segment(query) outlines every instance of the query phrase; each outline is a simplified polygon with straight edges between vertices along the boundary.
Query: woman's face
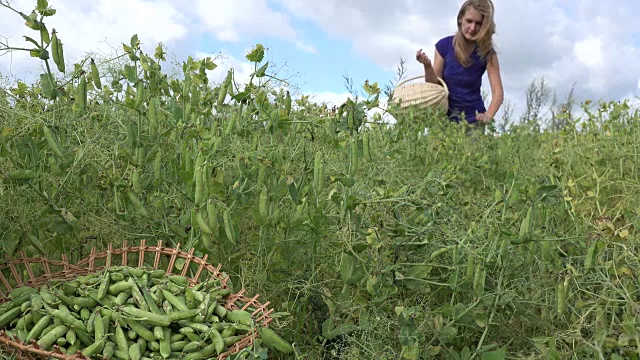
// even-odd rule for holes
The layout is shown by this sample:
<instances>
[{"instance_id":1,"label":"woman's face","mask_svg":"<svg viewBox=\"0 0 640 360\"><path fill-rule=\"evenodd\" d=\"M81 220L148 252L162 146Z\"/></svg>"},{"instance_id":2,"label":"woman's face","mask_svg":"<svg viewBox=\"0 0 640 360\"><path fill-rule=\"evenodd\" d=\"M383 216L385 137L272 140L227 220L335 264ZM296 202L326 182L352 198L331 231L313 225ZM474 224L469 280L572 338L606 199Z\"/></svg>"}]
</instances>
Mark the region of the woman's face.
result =
<instances>
[{"instance_id":1,"label":"woman's face","mask_svg":"<svg viewBox=\"0 0 640 360\"><path fill-rule=\"evenodd\" d=\"M482 24L483 17L477 10L470 6L465 13L461 20L461 30L464 36L468 40L475 41Z\"/></svg>"}]
</instances>

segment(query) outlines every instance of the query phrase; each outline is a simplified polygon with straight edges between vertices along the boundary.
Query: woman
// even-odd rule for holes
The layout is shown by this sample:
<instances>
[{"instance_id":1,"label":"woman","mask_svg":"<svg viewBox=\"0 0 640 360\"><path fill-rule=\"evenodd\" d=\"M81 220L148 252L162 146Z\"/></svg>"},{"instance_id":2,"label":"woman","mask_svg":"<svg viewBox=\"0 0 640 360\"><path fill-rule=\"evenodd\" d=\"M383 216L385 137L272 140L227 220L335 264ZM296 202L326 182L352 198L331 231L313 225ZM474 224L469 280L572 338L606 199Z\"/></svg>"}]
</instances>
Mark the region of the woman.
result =
<instances>
[{"instance_id":1,"label":"woman","mask_svg":"<svg viewBox=\"0 0 640 360\"><path fill-rule=\"evenodd\" d=\"M489 124L503 103L503 91L499 66L498 57L492 43L492 36L495 32L495 25L493 17L493 4L491 0L467 0L460 8L457 19L458 30L455 35L451 35L441 39L436 43L436 47L433 65L427 55L419 49L416 55L417 61L424 65L425 75L425 81L439 84L438 77L443 79L449 90L449 108L447 114L452 121L459 122L464 114L465 120L470 124ZM491 85L492 99L488 111L484 105L480 90L482 77L486 70Z\"/></svg>"}]
</instances>

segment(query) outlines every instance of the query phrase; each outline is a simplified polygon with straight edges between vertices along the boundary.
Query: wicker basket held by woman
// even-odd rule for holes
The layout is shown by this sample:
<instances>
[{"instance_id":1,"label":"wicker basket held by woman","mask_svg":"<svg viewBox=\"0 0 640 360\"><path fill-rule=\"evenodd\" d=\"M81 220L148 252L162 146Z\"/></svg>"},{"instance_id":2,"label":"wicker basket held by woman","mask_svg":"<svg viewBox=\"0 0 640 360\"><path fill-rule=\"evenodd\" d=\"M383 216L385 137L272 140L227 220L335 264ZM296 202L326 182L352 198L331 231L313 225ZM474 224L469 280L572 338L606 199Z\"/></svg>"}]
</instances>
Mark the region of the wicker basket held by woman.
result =
<instances>
[{"instance_id":1,"label":"wicker basket held by woman","mask_svg":"<svg viewBox=\"0 0 640 360\"><path fill-rule=\"evenodd\" d=\"M394 91L394 100L399 103L401 108L416 107L423 108L428 106L440 109L446 112L448 108L448 99L449 93L448 88L443 79L439 78L440 85L424 81L424 75L420 75L404 80L397 85ZM409 84L407 82L418 79L422 79L422 81Z\"/></svg>"}]
</instances>

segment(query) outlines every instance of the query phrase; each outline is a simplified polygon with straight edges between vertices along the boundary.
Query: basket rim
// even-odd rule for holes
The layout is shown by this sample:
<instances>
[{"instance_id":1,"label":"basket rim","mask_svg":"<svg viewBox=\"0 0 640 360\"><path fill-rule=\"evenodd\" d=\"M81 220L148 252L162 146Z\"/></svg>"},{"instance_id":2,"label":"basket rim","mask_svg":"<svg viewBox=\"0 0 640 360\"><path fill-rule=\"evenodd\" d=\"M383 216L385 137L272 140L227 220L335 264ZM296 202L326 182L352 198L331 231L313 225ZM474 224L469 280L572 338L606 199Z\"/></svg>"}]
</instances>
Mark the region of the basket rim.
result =
<instances>
[{"instance_id":1,"label":"basket rim","mask_svg":"<svg viewBox=\"0 0 640 360\"><path fill-rule=\"evenodd\" d=\"M405 84L410 81L416 80L425 77L425 75L417 75L403 80L396 85L395 89L399 88ZM445 81L440 77L438 77L439 83L443 86L446 93L448 93L448 87ZM426 84L431 84L436 85L434 84L429 82L429 83L425 81Z\"/></svg>"}]
</instances>

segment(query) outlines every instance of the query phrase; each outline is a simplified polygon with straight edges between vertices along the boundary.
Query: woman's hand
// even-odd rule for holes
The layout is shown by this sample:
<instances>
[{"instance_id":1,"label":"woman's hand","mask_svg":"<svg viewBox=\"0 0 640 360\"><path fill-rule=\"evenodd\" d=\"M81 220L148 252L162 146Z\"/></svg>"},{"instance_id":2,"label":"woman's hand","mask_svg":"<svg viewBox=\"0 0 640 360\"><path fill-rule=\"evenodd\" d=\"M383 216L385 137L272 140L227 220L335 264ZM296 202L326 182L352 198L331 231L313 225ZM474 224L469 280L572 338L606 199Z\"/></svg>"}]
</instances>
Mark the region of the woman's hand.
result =
<instances>
[{"instance_id":1,"label":"woman's hand","mask_svg":"<svg viewBox=\"0 0 640 360\"><path fill-rule=\"evenodd\" d=\"M432 65L431 62L431 61L427 55L421 49L417 51L416 56L416 60L420 63L422 63L425 67L429 67Z\"/></svg>"},{"instance_id":2,"label":"woman's hand","mask_svg":"<svg viewBox=\"0 0 640 360\"><path fill-rule=\"evenodd\" d=\"M478 113L476 116L476 120L482 124L488 124L492 121L486 113Z\"/></svg>"}]
</instances>

